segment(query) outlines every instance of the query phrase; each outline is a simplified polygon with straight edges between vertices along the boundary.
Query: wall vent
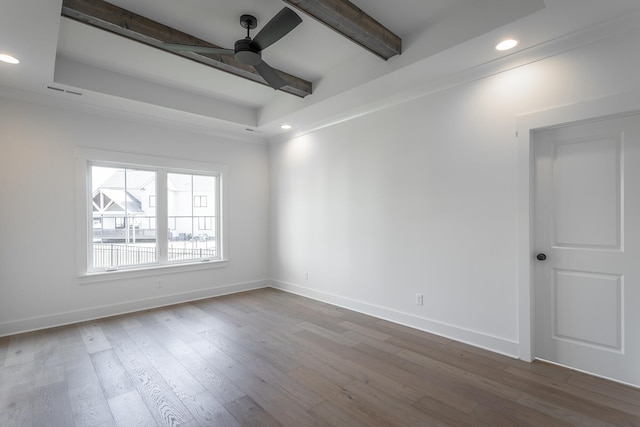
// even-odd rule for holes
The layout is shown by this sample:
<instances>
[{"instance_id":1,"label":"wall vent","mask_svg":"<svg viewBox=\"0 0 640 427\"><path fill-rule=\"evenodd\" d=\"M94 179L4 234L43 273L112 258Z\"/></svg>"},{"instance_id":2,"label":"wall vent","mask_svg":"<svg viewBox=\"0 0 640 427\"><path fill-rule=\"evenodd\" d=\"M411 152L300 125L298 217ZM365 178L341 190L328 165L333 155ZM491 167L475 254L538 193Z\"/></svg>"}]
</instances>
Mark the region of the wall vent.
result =
<instances>
[{"instance_id":1,"label":"wall vent","mask_svg":"<svg viewBox=\"0 0 640 427\"><path fill-rule=\"evenodd\" d=\"M66 89L48 85L47 88L54 91L71 94L74 95L81 96L84 95L80 92L72 90Z\"/></svg>"}]
</instances>

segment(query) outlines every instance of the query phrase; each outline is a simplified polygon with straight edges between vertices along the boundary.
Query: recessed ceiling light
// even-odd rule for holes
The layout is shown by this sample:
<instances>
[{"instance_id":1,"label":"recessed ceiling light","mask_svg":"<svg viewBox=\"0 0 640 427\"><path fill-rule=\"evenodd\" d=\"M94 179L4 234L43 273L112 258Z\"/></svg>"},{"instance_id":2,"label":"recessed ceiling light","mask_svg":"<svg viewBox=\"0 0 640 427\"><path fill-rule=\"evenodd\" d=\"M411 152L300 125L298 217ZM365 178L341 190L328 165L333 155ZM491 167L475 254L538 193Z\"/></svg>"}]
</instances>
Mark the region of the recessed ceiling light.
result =
<instances>
[{"instance_id":1,"label":"recessed ceiling light","mask_svg":"<svg viewBox=\"0 0 640 427\"><path fill-rule=\"evenodd\" d=\"M511 49L518 45L518 40L514 39L505 39L496 45L496 50L503 51Z\"/></svg>"},{"instance_id":2,"label":"recessed ceiling light","mask_svg":"<svg viewBox=\"0 0 640 427\"><path fill-rule=\"evenodd\" d=\"M285 130L289 130L292 129L292 126L288 124L283 124L282 126L281 124L281 129Z\"/></svg>"},{"instance_id":3,"label":"recessed ceiling light","mask_svg":"<svg viewBox=\"0 0 640 427\"><path fill-rule=\"evenodd\" d=\"M1 61L12 64L17 64L21 62L16 58L10 55L4 54L0 54L0 61Z\"/></svg>"}]
</instances>

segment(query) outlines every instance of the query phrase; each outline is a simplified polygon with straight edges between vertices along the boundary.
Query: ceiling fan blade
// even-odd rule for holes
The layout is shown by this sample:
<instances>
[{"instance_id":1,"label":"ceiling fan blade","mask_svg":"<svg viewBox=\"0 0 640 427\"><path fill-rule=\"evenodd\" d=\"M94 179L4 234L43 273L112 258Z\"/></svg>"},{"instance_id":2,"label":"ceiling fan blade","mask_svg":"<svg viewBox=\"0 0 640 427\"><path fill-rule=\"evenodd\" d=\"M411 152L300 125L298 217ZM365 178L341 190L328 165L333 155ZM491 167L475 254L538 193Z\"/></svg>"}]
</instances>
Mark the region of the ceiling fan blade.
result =
<instances>
[{"instance_id":1,"label":"ceiling fan blade","mask_svg":"<svg viewBox=\"0 0 640 427\"><path fill-rule=\"evenodd\" d=\"M233 55L235 50L215 47L211 47L190 45L175 44L167 43L163 43L163 47L168 50L175 51L183 51L199 53L220 54L228 54Z\"/></svg>"},{"instance_id":2,"label":"ceiling fan blade","mask_svg":"<svg viewBox=\"0 0 640 427\"><path fill-rule=\"evenodd\" d=\"M287 85L286 81L271 67L265 62L261 61L260 63L254 66L256 70L265 80L271 87L275 89L279 89Z\"/></svg>"},{"instance_id":3,"label":"ceiling fan blade","mask_svg":"<svg viewBox=\"0 0 640 427\"><path fill-rule=\"evenodd\" d=\"M285 6L281 11L272 18L253 39L252 44L260 50L262 50L273 44L292 30L303 21L297 14Z\"/></svg>"}]
</instances>

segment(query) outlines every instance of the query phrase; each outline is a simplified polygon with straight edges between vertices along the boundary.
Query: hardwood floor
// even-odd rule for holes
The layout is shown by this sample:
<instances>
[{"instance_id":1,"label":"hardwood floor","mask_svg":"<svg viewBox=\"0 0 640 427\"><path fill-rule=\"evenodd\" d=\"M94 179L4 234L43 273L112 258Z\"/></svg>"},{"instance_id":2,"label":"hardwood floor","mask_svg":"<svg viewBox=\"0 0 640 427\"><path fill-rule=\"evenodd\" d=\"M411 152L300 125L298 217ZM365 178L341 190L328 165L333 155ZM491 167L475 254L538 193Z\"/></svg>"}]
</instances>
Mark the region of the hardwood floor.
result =
<instances>
[{"instance_id":1,"label":"hardwood floor","mask_svg":"<svg viewBox=\"0 0 640 427\"><path fill-rule=\"evenodd\" d=\"M529 364L354 312L271 289L253 291L42 331L0 338L0 426L307 426L640 426L640 390L543 363Z\"/></svg>"}]
</instances>

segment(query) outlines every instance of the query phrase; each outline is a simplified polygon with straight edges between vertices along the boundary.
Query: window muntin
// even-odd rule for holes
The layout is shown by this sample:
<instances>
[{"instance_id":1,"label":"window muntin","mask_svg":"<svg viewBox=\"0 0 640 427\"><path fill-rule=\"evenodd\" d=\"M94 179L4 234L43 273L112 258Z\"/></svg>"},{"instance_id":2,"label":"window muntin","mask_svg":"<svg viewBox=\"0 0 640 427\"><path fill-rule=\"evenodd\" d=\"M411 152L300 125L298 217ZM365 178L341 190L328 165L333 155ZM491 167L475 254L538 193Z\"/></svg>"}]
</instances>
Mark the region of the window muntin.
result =
<instances>
[{"instance_id":1,"label":"window muntin","mask_svg":"<svg viewBox=\"0 0 640 427\"><path fill-rule=\"evenodd\" d=\"M103 271L148 268L155 265L192 263L198 261L222 261L222 252L220 212L221 204L221 172L194 172L182 167L174 171L168 168L141 167L118 163L94 161L87 159L88 199L90 206L86 272L97 273ZM118 231L122 234L116 237ZM199 162L192 162L210 166Z\"/></svg>"}]
</instances>

